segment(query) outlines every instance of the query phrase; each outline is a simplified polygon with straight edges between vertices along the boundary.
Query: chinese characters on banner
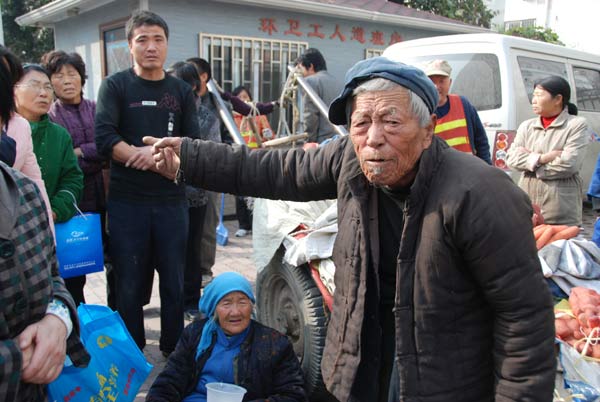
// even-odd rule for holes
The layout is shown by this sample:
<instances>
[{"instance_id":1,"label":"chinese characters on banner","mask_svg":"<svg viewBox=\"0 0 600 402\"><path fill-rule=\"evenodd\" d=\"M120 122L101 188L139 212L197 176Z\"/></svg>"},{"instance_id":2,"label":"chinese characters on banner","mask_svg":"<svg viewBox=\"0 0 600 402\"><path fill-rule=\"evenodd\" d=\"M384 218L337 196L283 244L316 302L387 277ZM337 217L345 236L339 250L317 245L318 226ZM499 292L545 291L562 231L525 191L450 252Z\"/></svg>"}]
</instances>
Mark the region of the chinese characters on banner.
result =
<instances>
[{"instance_id":1,"label":"chinese characters on banner","mask_svg":"<svg viewBox=\"0 0 600 402\"><path fill-rule=\"evenodd\" d=\"M289 35L298 37L305 36L310 38L315 37L321 39L339 40L340 42L355 41L364 44L368 42L373 45L378 45L382 46L389 45L402 41L402 36L395 31L390 35L388 40L383 32L377 30L368 32L359 26L352 27L350 31L346 33L337 23L332 31L323 30L322 24L308 24L304 27L302 27L299 20L293 19L287 19L287 28L283 32L284 35ZM275 18L260 18L260 23L259 30L266 33L270 36L274 33L280 32Z\"/></svg>"}]
</instances>

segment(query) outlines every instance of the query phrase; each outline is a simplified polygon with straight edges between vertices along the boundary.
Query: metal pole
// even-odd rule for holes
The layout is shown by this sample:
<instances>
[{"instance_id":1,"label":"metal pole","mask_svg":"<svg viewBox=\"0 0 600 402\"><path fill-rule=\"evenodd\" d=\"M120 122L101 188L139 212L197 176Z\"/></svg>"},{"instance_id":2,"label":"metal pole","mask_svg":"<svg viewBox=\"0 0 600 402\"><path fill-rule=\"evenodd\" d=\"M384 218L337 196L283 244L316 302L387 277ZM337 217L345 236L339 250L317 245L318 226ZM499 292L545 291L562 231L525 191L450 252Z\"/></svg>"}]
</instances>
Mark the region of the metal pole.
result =
<instances>
[{"instance_id":1,"label":"metal pole","mask_svg":"<svg viewBox=\"0 0 600 402\"><path fill-rule=\"evenodd\" d=\"M322 115L328 118L328 108L310 86L304 79L300 74L295 72L295 68L291 66L287 66L290 73L295 74L295 78L302 88L319 110ZM343 126L337 125L330 123L337 133L343 136L347 136L348 134L347 130Z\"/></svg>"},{"instance_id":2,"label":"metal pole","mask_svg":"<svg viewBox=\"0 0 600 402\"><path fill-rule=\"evenodd\" d=\"M1 10L1 1L0 3L0 44L4 45L5 44L4 39L3 25L1 15L2 15Z\"/></svg>"},{"instance_id":3,"label":"metal pole","mask_svg":"<svg viewBox=\"0 0 600 402\"><path fill-rule=\"evenodd\" d=\"M225 104L221 97L219 92L211 78L207 83L207 89L213 96L216 101L217 105L216 104L220 116L234 142L240 145L246 145L245 141L241 135L237 126Z\"/></svg>"}]
</instances>

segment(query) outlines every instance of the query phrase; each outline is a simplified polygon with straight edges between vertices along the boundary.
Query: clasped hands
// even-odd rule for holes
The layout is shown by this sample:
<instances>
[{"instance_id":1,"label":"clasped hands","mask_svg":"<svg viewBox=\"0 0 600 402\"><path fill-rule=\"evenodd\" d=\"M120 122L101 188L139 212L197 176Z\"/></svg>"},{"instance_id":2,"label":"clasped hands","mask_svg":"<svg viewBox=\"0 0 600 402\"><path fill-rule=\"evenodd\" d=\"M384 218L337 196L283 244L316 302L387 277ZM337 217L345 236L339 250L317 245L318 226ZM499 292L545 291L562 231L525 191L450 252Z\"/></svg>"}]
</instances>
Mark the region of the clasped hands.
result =
<instances>
[{"instance_id":1,"label":"clasped hands","mask_svg":"<svg viewBox=\"0 0 600 402\"><path fill-rule=\"evenodd\" d=\"M22 362L21 381L29 383L42 384L47 384L56 379L61 372L63 367L66 354L66 347L67 329L62 320L55 316L47 313L44 318L37 322L26 327L14 340L21 352Z\"/></svg>"},{"instance_id":2,"label":"clasped hands","mask_svg":"<svg viewBox=\"0 0 600 402\"><path fill-rule=\"evenodd\" d=\"M148 136L143 137L144 144L152 146L151 151L152 157L155 164L156 171L168 179L173 180L176 178L178 170L180 166L180 157L182 138L180 137L169 137L159 138Z\"/></svg>"},{"instance_id":3,"label":"clasped hands","mask_svg":"<svg viewBox=\"0 0 600 402\"><path fill-rule=\"evenodd\" d=\"M135 151L131 157L125 162L125 166L128 167L140 170L153 170L155 164L152 155L152 148L149 146L145 146L143 147L132 147Z\"/></svg>"}]
</instances>

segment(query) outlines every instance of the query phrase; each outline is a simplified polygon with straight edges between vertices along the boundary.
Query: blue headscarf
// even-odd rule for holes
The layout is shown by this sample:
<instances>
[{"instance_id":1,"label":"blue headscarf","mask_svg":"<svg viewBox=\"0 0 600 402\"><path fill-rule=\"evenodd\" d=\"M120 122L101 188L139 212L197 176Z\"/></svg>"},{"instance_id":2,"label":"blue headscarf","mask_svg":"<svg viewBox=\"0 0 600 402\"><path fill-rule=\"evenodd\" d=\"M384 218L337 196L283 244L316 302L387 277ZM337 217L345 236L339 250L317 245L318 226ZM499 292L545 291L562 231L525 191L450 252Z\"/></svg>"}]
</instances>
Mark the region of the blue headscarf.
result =
<instances>
[{"instance_id":1,"label":"blue headscarf","mask_svg":"<svg viewBox=\"0 0 600 402\"><path fill-rule=\"evenodd\" d=\"M220 300L228 294L237 291L244 293L254 304L255 298L249 281L241 275L235 272L225 272L215 277L204 289L203 294L199 302L199 310L206 315L208 319L203 328L201 337L196 354L196 359L206 350L210 347L213 335L215 334L219 325L215 320L215 313L216 307Z\"/></svg>"}]
</instances>

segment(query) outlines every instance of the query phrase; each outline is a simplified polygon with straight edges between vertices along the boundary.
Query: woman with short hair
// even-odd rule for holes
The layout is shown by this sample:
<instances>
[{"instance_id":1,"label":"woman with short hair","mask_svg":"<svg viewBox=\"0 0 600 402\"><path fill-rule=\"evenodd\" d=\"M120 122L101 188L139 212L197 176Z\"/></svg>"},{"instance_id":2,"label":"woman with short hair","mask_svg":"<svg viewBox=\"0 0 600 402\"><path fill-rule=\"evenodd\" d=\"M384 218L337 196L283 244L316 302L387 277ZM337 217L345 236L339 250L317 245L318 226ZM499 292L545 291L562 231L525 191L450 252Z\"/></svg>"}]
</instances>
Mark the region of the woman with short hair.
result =
<instances>
[{"instance_id":1,"label":"woman with short hair","mask_svg":"<svg viewBox=\"0 0 600 402\"><path fill-rule=\"evenodd\" d=\"M103 169L107 167L107 161L99 155L96 148L94 122L96 106L95 102L84 98L83 91L87 76L85 63L78 53L69 53L59 50L46 53L42 58L43 65L48 71L56 97L48 112L51 121L67 129L71 137L78 165L83 173L83 191L78 206L81 211L99 213L104 228L106 205ZM86 276L82 275L66 279L65 281L77 304L85 302L83 290L86 282ZM114 293L108 290L108 304L112 309L116 308ZM112 279L107 272L107 279L110 287ZM106 243L106 237L103 230L103 239Z\"/></svg>"},{"instance_id":2,"label":"woman with short hair","mask_svg":"<svg viewBox=\"0 0 600 402\"><path fill-rule=\"evenodd\" d=\"M50 119L54 122L66 128L72 139L75 153L79 166L84 174L84 190L79 206L82 211L103 213L105 209L105 196L102 170L106 164L106 160L97 153L95 140L94 121L96 106L95 101L83 98L83 88L87 78L85 64L78 53L67 53L59 50L43 55L44 66L48 71L56 97L48 112Z\"/></svg>"},{"instance_id":3,"label":"woman with short hair","mask_svg":"<svg viewBox=\"0 0 600 402\"><path fill-rule=\"evenodd\" d=\"M24 66L24 74L15 87L15 96L17 112L29 122L32 134L33 147L49 199L52 215L55 223L66 222L76 214L83 187L83 174L78 165L76 155L73 150L73 143L69 134L65 128L50 121L48 115L48 111L53 101L54 93L48 72L41 66L36 64L29 64ZM67 288L71 293L77 305L83 301L83 284L72 286L67 278Z\"/></svg>"},{"instance_id":4,"label":"woman with short hair","mask_svg":"<svg viewBox=\"0 0 600 402\"><path fill-rule=\"evenodd\" d=\"M34 153L31 135L31 128L27 120L15 112L14 96L8 99L11 110L10 119L3 122L2 126L8 136L14 140L16 152L12 166L14 169L18 170L35 182L43 198L48 214L51 229L54 235L54 226L52 218L52 213L49 200L42 177L41 171ZM11 91L15 85L22 78L23 72L23 68L20 60L4 46L0 45L0 59L10 71L10 76L12 80Z\"/></svg>"}]
</instances>

